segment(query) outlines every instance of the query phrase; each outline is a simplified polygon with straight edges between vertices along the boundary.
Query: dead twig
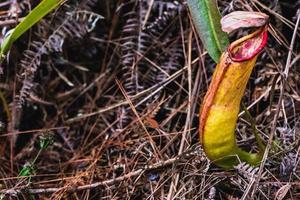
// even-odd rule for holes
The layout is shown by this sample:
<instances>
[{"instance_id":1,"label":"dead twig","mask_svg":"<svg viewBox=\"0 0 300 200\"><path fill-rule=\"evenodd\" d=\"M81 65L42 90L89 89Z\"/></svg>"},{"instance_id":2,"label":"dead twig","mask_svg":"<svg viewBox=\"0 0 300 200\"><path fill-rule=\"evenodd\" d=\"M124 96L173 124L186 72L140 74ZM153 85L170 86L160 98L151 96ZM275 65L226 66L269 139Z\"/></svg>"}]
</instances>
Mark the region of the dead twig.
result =
<instances>
[{"instance_id":1,"label":"dead twig","mask_svg":"<svg viewBox=\"0 0 300 200\"><path fill-rule=\"evenodd\" d=\"M107 186L115 184L115 183L123 181L127 179L143 175L146 171L148 171L164 167L175 164L183 158L187 159L198 155L199 154L199 150L197 147L195 150L186 152L173 158L164 161L160 161L154 164L146 166L140 169L133 171L130 172L122 176L120 176L116 178L90 184L83 185L79 186L70 186L58 188L55 187L51 188L37 188L27 189L28 187L27 185L18 188L6 189L0 191L0 194L8 195L13 196L23 193L35 194L48 193L54 193L63 190L66 192L72 192L90 189L96 188L102 186Z\"/></svg>"},{"instance_id":2,"label":"dead twig","mask_svg":"<svg viewBox=\"0 0 300 200\"><path fill-rule=\"evenodd\" d=\"M25 18L19 18L17 19L9 19L2 21L0 21L0 27L12 25L15 25L23 20Z\"/></svg>"}]
</instances>

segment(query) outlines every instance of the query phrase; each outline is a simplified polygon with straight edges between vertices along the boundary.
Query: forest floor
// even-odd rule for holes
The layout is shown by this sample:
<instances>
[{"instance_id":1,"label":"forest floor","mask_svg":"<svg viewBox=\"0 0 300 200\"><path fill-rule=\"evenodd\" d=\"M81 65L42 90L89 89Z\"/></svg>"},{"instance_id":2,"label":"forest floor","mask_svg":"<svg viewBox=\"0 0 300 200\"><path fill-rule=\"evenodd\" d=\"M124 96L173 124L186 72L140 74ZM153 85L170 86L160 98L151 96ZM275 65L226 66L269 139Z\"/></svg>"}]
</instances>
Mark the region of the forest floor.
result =
<instances>
[{"instance_id":1,"label":"forest floor","mask_svg":"<svg viewBox=\"0 0 300 200\"><path fill-rule=\"evenodd\" d=\"M218 1L219 10L223 16L233 11L240 10L264 12L270 16L270 30L267 46L259 56L242 101L255 120L257 130L264 141L272 144L261 165L256 167L241 163L232 170L224 170L216 166L207 159L199 142L198 122L200 106L209 84L216 65L206 52L193 26L185 1L159 0L112 0L108 1L88 0L68 0L62 6L42 20L15 43L7 59L1 66L0 99L0 199L210 199L300 199L300 154L300 27L298 23L300 18L300 1L232 0ZM0 27L2 31L1 41L7 31L15 26L17 20L25 16L39 1L8 0L0 3ZM256 152L258 148L248 118L241 112L236 128L236 136L240 147L248 151ZM244 34L242 30L231 36L232 42Z\"/></svg>"}]
</instances>

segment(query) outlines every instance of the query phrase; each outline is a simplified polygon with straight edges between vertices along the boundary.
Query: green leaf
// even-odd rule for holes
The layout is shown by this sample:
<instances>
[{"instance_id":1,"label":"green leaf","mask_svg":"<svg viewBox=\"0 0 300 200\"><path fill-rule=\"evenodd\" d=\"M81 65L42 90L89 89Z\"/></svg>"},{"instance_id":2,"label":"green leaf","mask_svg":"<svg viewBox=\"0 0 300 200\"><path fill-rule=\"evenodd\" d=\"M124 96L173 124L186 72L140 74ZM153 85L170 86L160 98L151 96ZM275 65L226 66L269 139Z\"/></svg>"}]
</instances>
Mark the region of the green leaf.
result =
<instances>
[{"instance_id":1,"label":"green leaf","mask_svg":"<svg viewBox=\"0 0 300 200\"><path fill-rule=\"evenodd\" d=\"M31 168L29 167L23 167L20 172L19 175L20 176L29 176L31 173Z\"/></svg>"},{"instance_id":2,"label":"green leaf","mask_svg":"<svg viewBox=\"0 0 300 200\"><path fill-rule=\"evenodd\" d=\"M54 141L52 136L51 135L47 135L45 136L41 136L39 141L39 145L41 149L46 149L49 145L53 144Z\"/></svg>"},{"instance_id":3,"label":"green leaf","mask_svg":"<svg viewBox=\"0 0 300 200\"><path fill-rule=\"evenodd\" d=\"M62 4L65 0L44 0L36 6L24 19L24 20L17 25L9 34L4 40L1 45L0 54L0 60L2 60L11 47L12 43L16 40L25 32L29 29L47 14L57 7L58 6Z\"/></svg>"},{"instance_id":4,"label":"green leaf","mask_svg":"<svg viewBox=\"0 0 300 200\"><path fill-rule=\"evenodd\" d=\"M202 42L207 50L209 55L211 56L214 61L218 63L221 54L225 51L227 46L229 42L227 34L222 31L221 26L220 19L221 21L221 16L217 7L215 0L186 0L195 26Z\"/></svg>"},{"instance_id":5,"label":"green leaf","mask_svg":"<svg viewBox=\"0 0 300 200\"><path fill-rule=\"evenodd\" d=\"M22 176L29 176L33 174L34 174L35 170L35 167L33 165L29 164L25 166L24 166L19 173L18 177L19 175L19 177Z\"/></svg>"}]
</instances>

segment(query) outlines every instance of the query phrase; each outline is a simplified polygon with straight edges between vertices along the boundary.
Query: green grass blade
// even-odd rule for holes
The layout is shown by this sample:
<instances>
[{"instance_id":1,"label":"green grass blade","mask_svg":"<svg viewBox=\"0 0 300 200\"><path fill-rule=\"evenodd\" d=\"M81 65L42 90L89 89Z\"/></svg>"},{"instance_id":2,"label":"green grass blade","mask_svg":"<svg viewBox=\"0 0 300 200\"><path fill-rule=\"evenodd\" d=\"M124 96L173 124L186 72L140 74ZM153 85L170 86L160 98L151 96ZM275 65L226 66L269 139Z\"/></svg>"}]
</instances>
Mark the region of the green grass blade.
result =
<instances>
[{"instance_id":1,"label":"green grass blade","mask_svg":"<svg viewBox=\"0 0 300 200\"><path fill-rule=\"evenodd\" d=\"M65 0L44 0L33 9L24 19L24 20L17 25L7 37L6 37L1 45L0 55L0 59L2 60L11 47L12 43L16 40L25 32L29 29L41 19L50 12L58 6L62 4Z\"/></svg>"},{"instance_id":2,"label":"green grass blade","mask_svg":"<svg viewBox=\"0 0 300 200\"><path fill-rule=\"evenodd\" d=\"M221 30L221 26L220 19L221 21L221 16L217 7L215 0L186 0L195 26L202 42L207 50L209 55L211 56L214 61L218 63L219 59L221 55L226 49L226 48L229 43L227 34Z\"/></svg>"}]
</instances>

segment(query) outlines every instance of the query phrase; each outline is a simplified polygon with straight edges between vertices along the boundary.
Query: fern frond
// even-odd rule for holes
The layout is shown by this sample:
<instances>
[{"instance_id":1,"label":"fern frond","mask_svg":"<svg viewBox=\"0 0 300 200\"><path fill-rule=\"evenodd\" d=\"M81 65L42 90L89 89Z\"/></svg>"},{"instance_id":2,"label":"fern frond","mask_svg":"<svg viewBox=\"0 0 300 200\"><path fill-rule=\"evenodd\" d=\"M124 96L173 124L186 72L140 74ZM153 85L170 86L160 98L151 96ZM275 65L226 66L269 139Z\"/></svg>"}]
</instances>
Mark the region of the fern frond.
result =
<instances>
[{"instance_id":1,"label":"fern frond","mask_svg":"<svg viewBox=\"0 0 300 200\"><path fill-rule=\"evenodd\" d=\"M243 162L234 167L238 172L239 174L248 180L250 180L254 177L257 176L257 173L259 169L258 167L254 167L247 163Z\"/></svg>"},{"instance_id":2,"label":"fern frond","mask_svg":"<svg viewBox=\"0 0 300 200\"><path fill-rule=\"evenodd\" d=\"M289 152L283 157L281 162L280 165L280 174L282 177L286 177L288 178L290 174L296 171L297 157L297 155L299 160L299 155L294 150L290 152Z\"/></svg>"},{"instance_id":3,"label":"fern frond","mask_svg":"<svg viewBox=\"0 0 300 200\"><path fill-rule=\"evenodd\" d=\"M125 22L122 29L121 46L122 77L122 81L124 88L129 96L131 96L141 91L145 88L151 87L159 81L165 80L167 76L166 72L169 74L181 67L181 58L183 57L182 48L179 44L174 45L174 34L165 33L163 39L162 37L158 38L162 32L168 30L170 23L182 10L182 5L176 1L171 2L159 1L154 1L149 15L147 18L146 28L143 29L144 22L146 14L149 8L148 1L142 0L137 2L130 11L124 14ZM127 107L120 110L120 127L124 127L132 117L131 109ZM136 108L139 113L145 113L145 107L151 102L160 97L160 93L141 104ZM148 62L148 59L155 60L154 62L158 64L164 72L160 72ZM167 41L172 41L171 45L173 48L165 48L171 42L164 42ZM161 48L164 48L166 53L162 53ZM153 37L154 34L157 37Z\"/></svg>"},{"instance_id":4,"label":"fern frond","mask_svg":"<svg viewBox=\"0 0 300 200\"><path fill-rule=\"evenodd\" d=\"M164 11L181 11L184 7L181 3L181 2L175 0L171 2L159 0L155 1L154 1L152 9L154 10L158 10L159 12L159 16L162 16Z\"/></svg>"},{"instance_id":5,"label":"fern frond","mask_svg":"<svg viewBox=\"0 0 300 200\"><path fill-rule=\"evenodd\" d=\"M28 77L28 78L23 80L23 85L20 91L20 94L18 98L19 98L18 101L17 106L20 107L24 104L27 98L30 94L33 86L34 84L33 85L33 80L30 79L33 77Z\"/></svg>"},{"instance_id":6,"label":"fern frond","mask_svg":"<svg viewBox=\"0 0 300 200\"><path fill-rule=\"evenodd\" d=\"M73 38L77 37L80 38L90 31L94 28L97 21L103 17L93 12L87 11L73 11L75 12L68 13L66 18L62 22L48 38L48 39L42 42L40 41L36 41L32 42L29 49L24 52L24 58L20 61L23 71L21 75L23 78L23 85L20 91L19 99L17 105L22 106L26 100L28 96L28 92L31 88L33 84L29 84L30 82L32 83L36 72L41 62L42 55L48 55L54 52L61 52L63 44L66 38Z\"/></svg>"},{"instance_id":7,"label":"fern frond","mask_svg":"<svg viewBox=\"0 0 300 200\"><path fill-rule=\"evenodd\" d=\"M183 49L181 41L177 42L169 48L166 56L164 56L165 60L163 60L163 62L161 66L162 70L164 70L164 72L159 72L158 76L157 77L157 81L160 82L165 81L166 77L167 79L167 74L170 74L176 71L182 67L184 59L183 54ZM165 72L167 73L164 73Z\"/></svg>"},{"instance_id":8,"label":"fern frond","mask_svg":"<svg viewBox=\"0 0 300 200\"><path fill-rule=\"evenodd\" d=\"M167 29L172 21L178 14L182 12L183 8L184 8L183 5L176 1L172 2L168 2L156 1L155 2L152 9L154 10L158 10L159 15L155 18L153 22L149 22L145 29L152 35L157 38L161 36Z\"/></svg>"}]
</instances>

